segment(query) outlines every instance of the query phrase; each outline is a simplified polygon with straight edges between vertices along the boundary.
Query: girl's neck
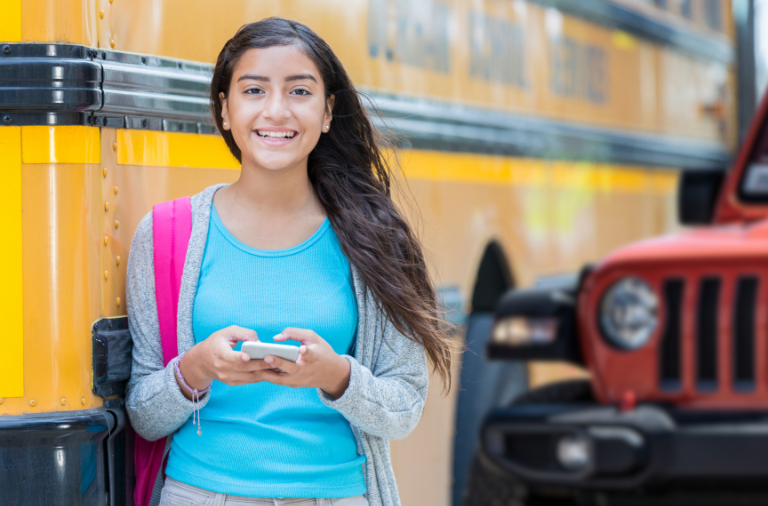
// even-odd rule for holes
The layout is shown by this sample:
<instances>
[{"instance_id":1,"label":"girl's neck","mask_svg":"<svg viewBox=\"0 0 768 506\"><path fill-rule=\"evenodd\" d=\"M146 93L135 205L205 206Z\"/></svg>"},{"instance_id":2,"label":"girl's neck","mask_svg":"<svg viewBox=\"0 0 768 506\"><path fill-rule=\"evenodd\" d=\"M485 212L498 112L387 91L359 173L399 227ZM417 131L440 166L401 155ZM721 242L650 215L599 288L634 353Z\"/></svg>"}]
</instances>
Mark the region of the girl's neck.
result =
<instances>
[{"instance_id":1,"label":"girl's neck","mask_svg":"<svg viewBox=\"0 0 768 506\"><path fill-rule=\"evenodd\" d=\"M263 216L293 216L307 213L312 214L319 212L324 213L308 177L306 161L293 167L276 170L270 170L244 163L241 172L240 178L228 188L228 197L232 199L232 204L243 211Z\"/></svg>"}]
</instances>

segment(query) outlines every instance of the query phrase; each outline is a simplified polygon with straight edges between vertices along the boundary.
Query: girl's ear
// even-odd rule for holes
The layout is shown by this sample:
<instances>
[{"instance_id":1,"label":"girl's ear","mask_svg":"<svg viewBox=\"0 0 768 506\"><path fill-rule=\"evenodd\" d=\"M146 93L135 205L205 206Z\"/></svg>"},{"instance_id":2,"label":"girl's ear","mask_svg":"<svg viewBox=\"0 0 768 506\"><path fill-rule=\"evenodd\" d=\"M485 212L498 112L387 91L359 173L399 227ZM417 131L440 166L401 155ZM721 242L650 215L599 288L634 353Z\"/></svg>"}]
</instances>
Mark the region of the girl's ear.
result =
<instances>
[{"instance_id":1,"label":"girl's ear","mask_svg":"<svg viewBox=\"0 0 768 506\"><path fill-rule=\"evenodd\" d=\"M332 111L335 104L335 95L330 95L327 100L326 107L326 112L324 120L324 125L329 125L332 119Z\"/></svg>"},{"instance_id":2,"label":"girl's ear","mask_svg":"<svg viewBox=\"0 0 768 506\"><path fill-rule=\"evenodd\" d=\"M227 99L224 93L220 92L218 96L221 103L221 114L223 122L223 128L228 131L230 128L228 117L228 109L227 105L228 105Z\"/></svg>"}]
</instances>

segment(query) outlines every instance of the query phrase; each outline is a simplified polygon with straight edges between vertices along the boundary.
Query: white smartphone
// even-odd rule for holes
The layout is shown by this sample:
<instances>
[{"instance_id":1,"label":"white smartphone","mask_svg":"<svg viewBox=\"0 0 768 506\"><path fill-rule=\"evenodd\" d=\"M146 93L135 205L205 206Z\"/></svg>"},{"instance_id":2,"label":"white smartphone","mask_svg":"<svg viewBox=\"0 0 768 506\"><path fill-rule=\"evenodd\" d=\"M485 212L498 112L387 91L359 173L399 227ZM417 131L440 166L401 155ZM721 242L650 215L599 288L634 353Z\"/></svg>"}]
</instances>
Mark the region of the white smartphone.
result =
<instances>
[{"instance_id":1,"label":"white smartphone","mask_svg":"<svg viewBox=\"0 0 768 506\"><path fill-rule=\"evenodd\" d=\"M295 363L299 356L299 346L281 344L247 341L242 342L241 351L247 353L251 359L263 359L269 354Z\"/></svg>"}]
</instances>

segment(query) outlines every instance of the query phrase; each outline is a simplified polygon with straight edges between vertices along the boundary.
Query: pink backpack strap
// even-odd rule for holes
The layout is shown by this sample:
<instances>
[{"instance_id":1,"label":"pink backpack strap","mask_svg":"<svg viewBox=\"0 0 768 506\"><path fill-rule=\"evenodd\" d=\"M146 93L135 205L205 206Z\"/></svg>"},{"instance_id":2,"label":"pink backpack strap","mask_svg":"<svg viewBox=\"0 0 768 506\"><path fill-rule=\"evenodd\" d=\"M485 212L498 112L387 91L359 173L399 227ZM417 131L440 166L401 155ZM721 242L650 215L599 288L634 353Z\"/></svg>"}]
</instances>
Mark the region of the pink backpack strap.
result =
<instances>
[{"instance_id":1,"label":"pink backpack strap","mask_svg":"<svg viewBox=\"0 0 768 506\"><path fill-rule=\"evenodd\" d=\"M153 208L153 241L155 276L155 289L159 323L165 366L178 355L177 328L178 301L184 264L191 232L191 201L189 197L183 197L178 199L157 204Z\"/></svg>"},{"instance_id":2,"label":"pink backpack strap","mask_svg":"<svg viewBox=\"0 0 768 506\"><path fill-rule=\"evenodd\" d=\"M189 197L184 197L175 200L161 203L153 206L153 238L155 285L155 290L164 363L166 367L170 361L178 355L177 321L179 296L182 276L192 225L191 201ZM134 495L135 506L149 506L156 481L163 465L167 437L151 442L136 434L134 458L135 462L136 480Z\"/></svg>"}]
</instances>

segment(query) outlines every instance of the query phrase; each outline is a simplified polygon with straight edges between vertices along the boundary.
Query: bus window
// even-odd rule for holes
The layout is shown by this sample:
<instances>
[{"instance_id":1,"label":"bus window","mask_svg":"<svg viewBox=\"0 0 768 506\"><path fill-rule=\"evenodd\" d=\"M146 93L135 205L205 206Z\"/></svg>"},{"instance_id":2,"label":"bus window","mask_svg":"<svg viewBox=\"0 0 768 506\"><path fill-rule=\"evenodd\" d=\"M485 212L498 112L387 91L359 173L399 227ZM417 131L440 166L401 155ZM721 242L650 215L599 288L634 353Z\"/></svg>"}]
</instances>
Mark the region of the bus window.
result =
<instances>
[{"instance_id":1,"label":"bus window","mask_svg":"<svg viewBox=\"0 0 768 506\"><path fill-rule=\"evenodd\" d=\"M721 9L720 0L705 0L704 6L705 8L705 18L707 26L715 30L720 30L722 22L721 19Z\"/></svg>"},{"instance_id":2,"label":"bus window","mask_svg":"<svg viewBox=\"0 0 768 506\"><path fill-rule=\"evenodd\" d=\"M681 3L681 14L686 18L691 19L692 15L691 0L682 0Z\"/></svg>"}]
</instances>

